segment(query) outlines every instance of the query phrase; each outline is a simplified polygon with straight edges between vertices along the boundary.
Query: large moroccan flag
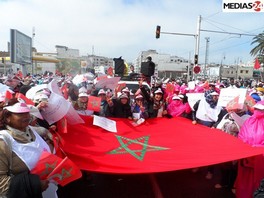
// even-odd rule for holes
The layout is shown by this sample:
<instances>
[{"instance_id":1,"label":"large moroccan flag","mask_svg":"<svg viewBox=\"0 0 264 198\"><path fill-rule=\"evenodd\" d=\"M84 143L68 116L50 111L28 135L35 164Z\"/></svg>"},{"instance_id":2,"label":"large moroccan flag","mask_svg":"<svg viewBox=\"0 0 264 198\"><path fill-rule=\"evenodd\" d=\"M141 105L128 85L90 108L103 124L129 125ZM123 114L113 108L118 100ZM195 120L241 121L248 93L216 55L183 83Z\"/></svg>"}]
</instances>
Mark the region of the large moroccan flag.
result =
<instances>
[{"instance_id":1,"label":"large moroccan flag","mask_svg":"<svg viewBox=\"0 0 264 198\"><path fill-rule=\"evenodd\" d=\"M142 125L135 127L130 123L128 119L115 119L117 126L117 133L111 133L97 126L92 125L93 117L83 116L82 117L86 124L68 125L68 133L61 133L61 137L65 140L62 149L66 152L68 157L81 169L91 171L113 173L149 173L178 170L210 165L257 155L264 153L264 148L254 148L234 137L217 129L213 129L200 125L193 125L190 120L180 117L168 119L169 118L161 118L147 119Z\"/></svg>"}]
</instances>

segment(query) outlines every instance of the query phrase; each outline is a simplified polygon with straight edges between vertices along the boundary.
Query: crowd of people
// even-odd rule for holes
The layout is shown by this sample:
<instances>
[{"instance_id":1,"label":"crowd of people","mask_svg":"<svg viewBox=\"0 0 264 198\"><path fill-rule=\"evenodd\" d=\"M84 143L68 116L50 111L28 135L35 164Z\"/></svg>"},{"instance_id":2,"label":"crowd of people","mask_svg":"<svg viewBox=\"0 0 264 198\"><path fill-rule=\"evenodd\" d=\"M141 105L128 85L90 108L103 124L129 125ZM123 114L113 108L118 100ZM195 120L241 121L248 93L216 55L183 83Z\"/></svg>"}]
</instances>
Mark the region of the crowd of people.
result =
<instances>
[{"instance_id":1,"label":"crowd of people","mask_svg":"<svg viewBox=\"0 0 264 198\"><path fill-rule=\"evenodd\" d=\"M193 125L199 124L213 128L218 128L232 135L253 146L263 146L264 134L264 83L254 81L250 82L231 79L221 82L202 80L195 80L192 89L184 80L168 79L165 84L162 80L157 80L148 91L143 85L143 77L138 82L138 90L130 90L127 86L119 90L118 86L112 90L105 87L95 88L93 82L84 78L79 84L73 83L71 76L58 76L54 75L40 76L34 76L28 75L23 78L13 75L2 79L2 84L11 89L12 97L7 97L7 93L1 93L0 100L0 124L1 128L0 135L0 197L56 197L56 185L51 184L46 180L42 180L36 175L29 173L37 162L43 150L54 153L54 140L52 132L56 130L56 125L49 125L47 121L33 113L44 111L48 104L50 90L46 88L40 90L32 96L34 105L30 106L15 97L16 93L26 94L28 90L37 85L48 83L55 79L64 98L70 102L76 111L80 114L88 116L96 115L111 118L111 117L129 119L141 125L146 119L161 117L170 118L180 116L190 120ZM223 164L222 174L223 180L216 184L216 188L228 187L236 192L237 197L245 198L250 197L257 188L264 175L264 159L262 155ZM229 109L217 105L220 93L223 88L234 89L242 88L247 89L247 95L253 99L255 103L253 112L245 102L242 108ZM87 108L90 95L100 98L100 111L91 110ZM202 93L203 97L192 106L188 101L188 93ZM209 166L206 178L212 179L214 171L214 166ZM174 87L169 92L166 87Z\"/></svg>"}]
</instances>

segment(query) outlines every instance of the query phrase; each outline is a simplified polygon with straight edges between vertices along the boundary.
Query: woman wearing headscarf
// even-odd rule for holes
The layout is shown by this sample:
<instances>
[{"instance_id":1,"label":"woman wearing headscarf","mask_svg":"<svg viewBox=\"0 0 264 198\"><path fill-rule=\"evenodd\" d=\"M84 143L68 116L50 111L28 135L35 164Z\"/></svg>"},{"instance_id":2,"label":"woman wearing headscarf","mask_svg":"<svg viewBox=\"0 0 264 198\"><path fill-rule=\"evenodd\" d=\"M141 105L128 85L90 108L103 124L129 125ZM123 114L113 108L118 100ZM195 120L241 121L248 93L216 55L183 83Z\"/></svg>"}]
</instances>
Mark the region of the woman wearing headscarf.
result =
<instances>
[{"instance_id":1,"label":"woman wearing headscarf","mask_svg":"<svg viewBox=\"0 0 264 198\"><path fill-rule=\"evenodd\" d=\"M127 95L128 94L123 93L117 98L108 99L107 102L108 103L107 108L106 117L127 118L132 119L132 116L131 107L129 103L129 99Z\"/></svg>"},{"instance_id":2,"label":"woman wearing headscarf","mask_svg":"<svg viewBox=\"0 0 264 198\"><path fill-rule=\"evenodd\" d=\"M30 108L24 103L16 103L13 105L4 107L0 119L1 130L0 133L0 197L18 198L16 197L25 198L41 198L43 192L49 188L53 193L53 196L49 195L47 197L56 197L56 185L49 185L49 181L45 180L40 180L39 176L34 174L30 174L30 170L34 168L38 161L43 151L52 152L53 146L50 140L46 139L48 137L41 137L32 126L28 126L31 120L30 113Z\"/></svg>"},{"instance_id":3,"label":"woman wearing headscarf","mask_svg":"<svg viewBox=\"0 0 264 198\"><path fill-rule=\"evenodd\" d=\"M138 94L135 98L135 102L131 105L131 109L134 122L135 121L139 120L141 118L145 119L148 118L148 113L146 104L142 95L140 94Z\"/></svg>"},{"instance_id":4,"label":"woman wearing headscarf","mask_svg":"<svg viewBox=\"0 0 264 198\"><path fill-rule=\"evenodd\" d=\"M259 155L240 160L238 166L238 173L235 185L236 189L236 196L239 198L248 198L253 196L253 192L257 189L261 181L264 177L264 159L263 155ZM264 101L261 101L254 105L254 111L253 115L246 120L239 131L238 138L242 140L242 141L255 147L264 147Z\"/></svg>"},{"instance_id":5,"label":"woman wearing headscarf","mask_svg":"<svg viewBox=\"0 0 264 198\"><path fill-rule=\"evenodd\" d=\"M167 105L163 97L164 93L161 88L159 88L153 93L153 97L149 96L151 95L147 93L146 89L142 85L143 81L139 81L139 87L141 91L142 95L146 100L148 106L148 110L149 116L150 118L161 117L168 115L167 109Z\"/></svg>"},{"instance_id":6,"label":"woman wearing headscarf","mask_svg":"<svg viewBox=\"0 0 264 198\"><path fill-rule=\"evenodd\" d=\"M187 101L184 104L184 95L180 95L182 94L178 95L174 95L172 98L172 100L169 104L167 108L169 114L175 117L179 117L177 116L184 117L191 117L188 115L191 115L191 108Z\"/></svg>"}]
</instances>

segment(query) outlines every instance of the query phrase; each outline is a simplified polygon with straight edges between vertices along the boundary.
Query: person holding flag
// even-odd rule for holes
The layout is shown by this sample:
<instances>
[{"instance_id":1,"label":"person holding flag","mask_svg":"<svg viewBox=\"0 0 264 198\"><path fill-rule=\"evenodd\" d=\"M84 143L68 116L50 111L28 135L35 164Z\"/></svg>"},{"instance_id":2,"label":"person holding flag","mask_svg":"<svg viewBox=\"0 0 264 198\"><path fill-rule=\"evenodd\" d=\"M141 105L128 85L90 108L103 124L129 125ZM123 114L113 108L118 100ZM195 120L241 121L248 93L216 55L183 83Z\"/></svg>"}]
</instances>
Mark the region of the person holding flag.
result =
<instances>
[{"instance_id":1,"label":"person holding flag","mask_svg":"<svg viewBox=\"0 0 264 198\"><path fill-rule=\"evenodd\" d=\"M253 196L253 192L257 189L261 181L264 177L264 159L263 155L259 155L239 160L238 168L238 173L235 184L236 190L236 196L240 198L245 198ZM254 105L254 111L253 115L246 120L242 126L239 132L238 137L240 139L244 142L254 147L264 147L264 101L261 101Z\"/></svg>"},{"instance_id":2,"label":"person holding flag","mask_svg":"<svg viewBox=\"0 0 264 198\"><path fill-rule=\"evenodd\" d=\"M50 193L46 197L52 198L58 196L56 194L57 186L53 184L49 184L49 180L41 180L39 176L34 174L30 174L29 171L35 167L43 151L52 152L53 150L53 146L50 141L47 141L46 137L41 137L35 129L29 125L31 120L30 113L30 108L24 103L17 102L13 105L5 106L0 116L0 182L0 197L8 197L12 198L21 197L27 197L38 198L42 197L42 193L45 191Z\"/></svg>"}]
</instances>

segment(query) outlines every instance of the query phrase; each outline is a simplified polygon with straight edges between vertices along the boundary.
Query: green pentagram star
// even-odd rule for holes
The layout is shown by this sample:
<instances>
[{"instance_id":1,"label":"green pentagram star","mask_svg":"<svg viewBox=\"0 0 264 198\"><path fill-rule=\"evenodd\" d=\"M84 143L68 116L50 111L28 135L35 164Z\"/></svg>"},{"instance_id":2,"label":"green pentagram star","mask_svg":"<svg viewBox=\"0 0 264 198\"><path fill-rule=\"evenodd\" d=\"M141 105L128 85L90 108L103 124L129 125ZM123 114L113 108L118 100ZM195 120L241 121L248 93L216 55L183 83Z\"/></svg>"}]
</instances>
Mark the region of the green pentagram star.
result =
<instances>
[{"instance_id":1,"label":"green pentagram star","mask_svg":"<svg viewBox=\"0 0 264 198\"><path fill-rule=\"evenodd\" d=\"M119 142L121 146L107 153L110 154L126 154L128 153L135 157L137 159L141 161L143 160L145 155L147 151L153 151L166 150L170 148L148 145L148 140L149 142L150 135L146 136L143 136L135 139L131 139L124 137L116 135L115 135ZM131 149L127 147L132 144L137 144L143 146L143 148L141 149L135 150L131 150ZM127 143L124 143L124 141L127 141ZM142 141L143 139L143 143ZM138 153L140 154L137 154Z\"/></svg>"},{"instance_id":2,"label":"green pentagram star","mask_svg":"<svg viewBox=\"0 0 264 198\"><path fill-rule=\"evenodd\" d=\"M70 167L68 171L66 168L63 168L61 171L61 173L54 174L50 179L53 178L51 179L58 178L59 181L61 181L67 178L72 176L71 173L71 172L73 168L71 166L71 169Z\"/></svg>"},{"instance_id":3,"label":"green pentagram star","mask_svg":"<svg viewBox=\"0 0 264 198\"><path fill-rule=\"evenodd\" d=\"M50 164L48 163L45 163L45 170L39 175L41 176L50 174L55 168L57 166L57 162L59 161L56 161Z\"/></svg>"}]
</instances>

